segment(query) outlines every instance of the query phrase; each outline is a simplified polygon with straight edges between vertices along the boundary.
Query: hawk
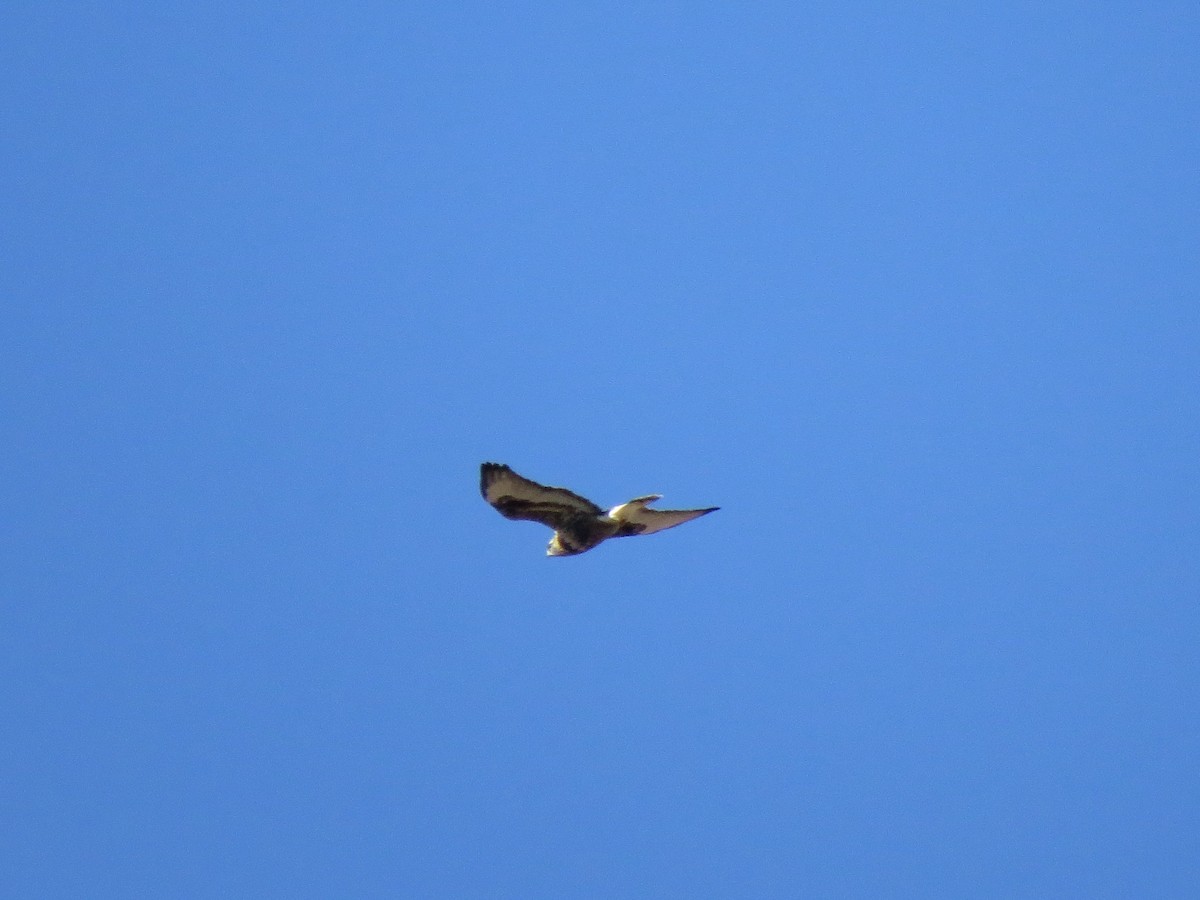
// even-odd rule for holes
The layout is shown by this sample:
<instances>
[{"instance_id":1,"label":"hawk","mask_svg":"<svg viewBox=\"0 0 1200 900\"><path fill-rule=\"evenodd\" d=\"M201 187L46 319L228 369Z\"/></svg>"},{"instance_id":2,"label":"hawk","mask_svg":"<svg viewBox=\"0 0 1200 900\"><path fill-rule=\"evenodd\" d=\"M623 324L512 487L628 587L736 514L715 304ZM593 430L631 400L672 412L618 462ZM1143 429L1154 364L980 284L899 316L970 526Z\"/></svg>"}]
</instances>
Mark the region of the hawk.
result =
<instances>
[{"instance_id":1,"label":"hawk","mask_svg":"<svg viewBox=\"0 0 1200 900\"><path fill-rule=\"evenodd\" d=\"M481 465L481 491L483 498L507 519L539 521L556 532L548 545L547 556L570 556L586 552L608 538L652 533L676 526L714 511L719 507L687 510L653 510L647 506L662 495L641 496L606 511L594 503L564 488L546 486L520 476L507 465L487 462Z\"/></svg>"}]
</instances>

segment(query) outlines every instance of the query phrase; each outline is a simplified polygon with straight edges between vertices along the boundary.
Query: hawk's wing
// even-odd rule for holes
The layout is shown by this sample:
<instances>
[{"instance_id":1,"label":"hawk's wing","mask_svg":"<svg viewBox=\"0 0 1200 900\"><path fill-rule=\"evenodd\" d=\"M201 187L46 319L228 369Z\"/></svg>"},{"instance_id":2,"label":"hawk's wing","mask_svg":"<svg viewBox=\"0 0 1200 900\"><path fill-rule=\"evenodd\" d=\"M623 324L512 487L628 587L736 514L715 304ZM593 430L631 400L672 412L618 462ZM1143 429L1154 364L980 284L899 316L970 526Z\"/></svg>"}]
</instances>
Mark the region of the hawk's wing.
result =
<instances>
[{"instance_id":1,"label":"hawk's wing","mask_svg":"<svg viewBox=\"0 0 1200 900\"><path fill-rule=\"evenodd\" d=\"M520 476L506 465L485 462L481 467L481 493L486 501L509 519L537 521L556 530L565 527L581 516L601 516L604 512L600 507L585 498L563 488L545 486Z\"/></svg>"},{"instance_id":2,"label":"hawk's wing","mask_svg":"<svg viewBox=\"0 0 1200 900\"><path fill-rule=\"evenodd\" d=\"M648 508L647 504L659 499L658 494L646 497L638 498L616 509L611 514L622 524L614 536L629 536L643 534L649 534L677 526L717 510L717 507L687 510L657 510Z\"/></svg>"}]
</instances>

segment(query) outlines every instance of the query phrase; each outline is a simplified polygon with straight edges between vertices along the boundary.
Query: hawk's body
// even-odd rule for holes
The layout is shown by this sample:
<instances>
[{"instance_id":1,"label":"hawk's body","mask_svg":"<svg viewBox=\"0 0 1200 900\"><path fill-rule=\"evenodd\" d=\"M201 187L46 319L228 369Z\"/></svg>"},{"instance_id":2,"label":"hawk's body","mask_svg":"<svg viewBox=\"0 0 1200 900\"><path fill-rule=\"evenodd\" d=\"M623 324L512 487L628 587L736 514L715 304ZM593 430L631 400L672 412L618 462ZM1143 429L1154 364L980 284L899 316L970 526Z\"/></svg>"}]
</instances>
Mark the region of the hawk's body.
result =
<instances>
[{"instance_id":1,"label":"hawk's body","mask_svg":"<svg viewBox=\"0 0 1200 900\"><path fill-rule=\"evenodd\" d=\"M485 462L481 467L481 492L485 500L507 518L537 521L556 531L547 549L547 556L575 555L592 549L607 538L651 533L675 526L715 511L717 507L688 510L655 510L647 508L647 504L659 499L661 495L650 495L637 498L606 512L596 504L566 489L541 485L519 475L506 465Z\"/></svg>"}]
</instances>

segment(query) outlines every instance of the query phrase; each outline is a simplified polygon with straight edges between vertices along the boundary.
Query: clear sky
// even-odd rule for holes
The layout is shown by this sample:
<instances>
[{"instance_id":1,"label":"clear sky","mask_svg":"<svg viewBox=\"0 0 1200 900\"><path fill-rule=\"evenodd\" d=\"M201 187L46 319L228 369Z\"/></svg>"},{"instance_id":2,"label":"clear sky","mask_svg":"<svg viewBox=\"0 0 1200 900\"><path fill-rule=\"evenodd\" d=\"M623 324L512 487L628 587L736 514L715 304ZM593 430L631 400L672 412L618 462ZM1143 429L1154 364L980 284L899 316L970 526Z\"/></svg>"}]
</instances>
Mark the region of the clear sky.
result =
<instances>
[{"instance_id":1,"label":"clear sky","mask_svg":"<svg viewBox=\"0 0 1200 900\"><path fill-rule=\"evenodd\" d=\"M0 895L16 897L1187 897L1200 886L1200 12L1195 2L962 4L669 2L15 3L0 12ZM478 464L488 459L610 505L654 491L670 506L722 506L700 522L563 560L545 558L546 528L504 520L479 499Z\"/></svg>"}]
</instances>

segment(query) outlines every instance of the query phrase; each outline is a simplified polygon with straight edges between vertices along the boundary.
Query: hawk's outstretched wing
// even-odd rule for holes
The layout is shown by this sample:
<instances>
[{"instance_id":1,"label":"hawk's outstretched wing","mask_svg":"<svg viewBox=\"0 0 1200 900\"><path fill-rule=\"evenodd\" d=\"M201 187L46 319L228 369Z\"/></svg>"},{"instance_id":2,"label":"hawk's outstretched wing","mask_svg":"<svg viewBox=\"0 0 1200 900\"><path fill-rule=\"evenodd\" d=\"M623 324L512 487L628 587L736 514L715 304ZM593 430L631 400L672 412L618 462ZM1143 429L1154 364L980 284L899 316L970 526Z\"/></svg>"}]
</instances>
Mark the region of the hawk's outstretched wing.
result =
<instances>
[{"instance_id":1,"label":"hawk's outstretched wing","mask_svg":"<svg viewBox=\"0 0 1200 900\"><path fill-rule=\"evenodd\" d=\"M537 521L556 530L569 527L582 516L594 517L603 515L604 510L585 498L563 488L545 486L520 476L506 465L484 462L481 466L481 494L487 502L508 519Z\"/></svg>"},{"instance_id":2,"label":"hawk's outstretched wing","mask_svg":"<svg viewBox=\"0 0 1200 900\"><path fill-rule=\"evenodd\" d=\"M651 495L633 500L613 510L611 515L621 523L614 537L628 536L652 533L674 527L717 510L717 507L687 510L657 510L648 508L648 504L660 499L660 495Z\"/></svg>"}]
</instances>

